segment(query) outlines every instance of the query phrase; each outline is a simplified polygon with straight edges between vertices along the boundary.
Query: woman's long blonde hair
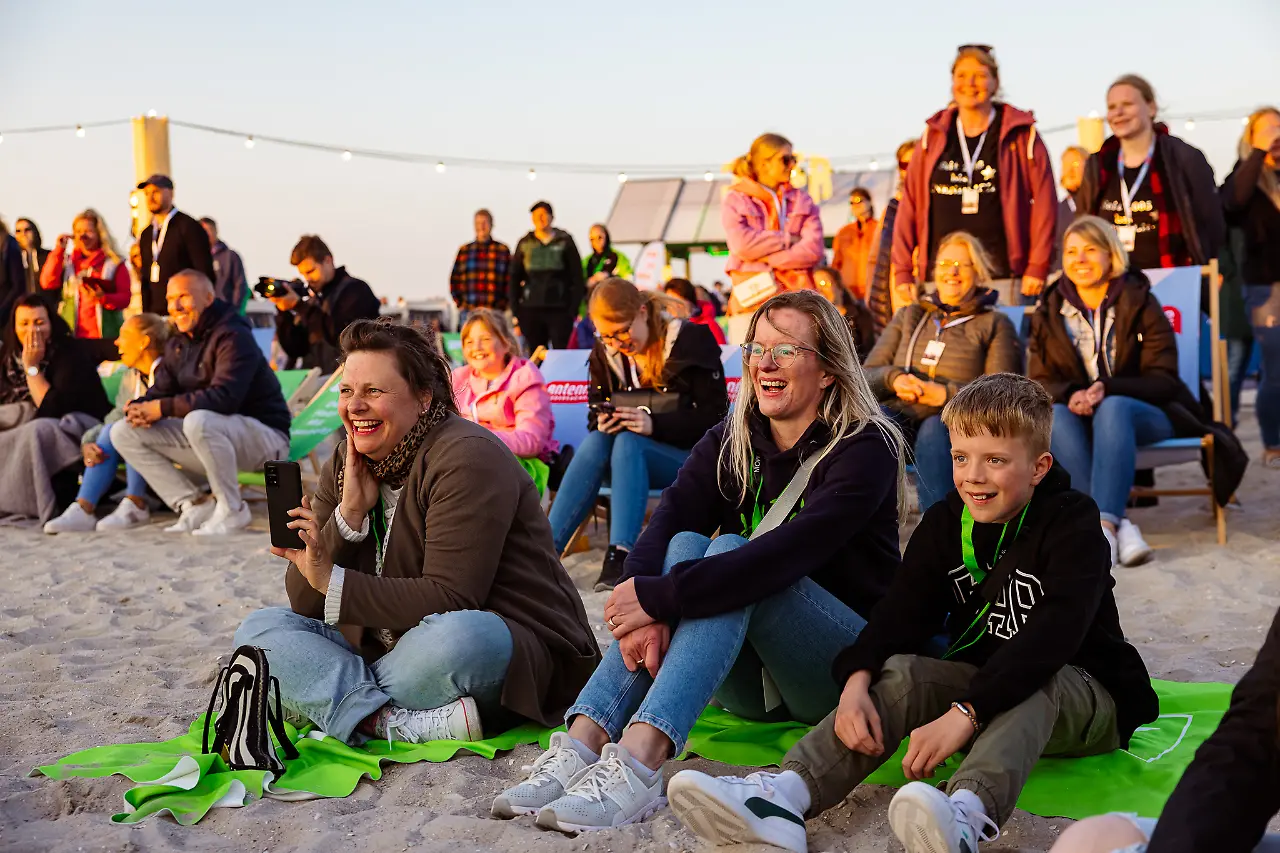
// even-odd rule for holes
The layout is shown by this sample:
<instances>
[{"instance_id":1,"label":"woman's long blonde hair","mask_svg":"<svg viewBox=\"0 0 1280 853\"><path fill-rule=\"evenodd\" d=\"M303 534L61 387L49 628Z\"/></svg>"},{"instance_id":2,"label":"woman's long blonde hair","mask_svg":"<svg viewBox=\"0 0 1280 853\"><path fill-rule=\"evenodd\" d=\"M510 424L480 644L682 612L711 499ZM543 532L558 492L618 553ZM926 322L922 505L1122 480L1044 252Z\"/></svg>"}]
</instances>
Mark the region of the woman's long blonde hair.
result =
<instances>
[{"instance_id":1,"label":"woman's long blonde hair","mask_svg":"<svg viewBox=\"0 0 1280 853\"><path fill-rule=\"evenodd\" d=\"M1270 115L1280 116L1280 109L1273 106L1266 106L1256 110L1250 115L1238 146L1238 155L1241 160L1247 159L1253 151L1252 138L1258 122L1264 117ZM1280 182L1277 178L1276 171L1264 165L1258 181L1258 187L1264 194L1268 196L1276 207L1280 209Z\"/></svg>"},{"instance_id":2,"label":"woman's long blonde hair","mask_svg":"<svg viewBox=\"0 0 1280 853\"><path fill-rule=\"evenodd\" d=\"M792 143L786 138L778 134L766 133L757 137L753 142L747 154L740 156L733 161L731 168L732 174L737 177L758 181L755 164L771 157L783 148L792 147Z\"/></svg>"},{"instance_id":3,"label":"woman's long blonde hair","mask_svg":"<svg viewBox=\"0 0 1280 853\"><path fill-rule=\"evenodd\" d=\"M828 453L842 440L872 425L880 431L895 452L897 459L897 503L899 518L905 517L907 506L905 465L911 449L898 425L884 412L869 385L858 359L848 325L833 304L814 291L788 291L770 298L752 316L746 340L754 340L757 324L776 310L791 309L809 316L816 334L816 349L826 371L836 379L826 391L819 407L818 419L830 429L832 437L821 453ZM754 388L744 366L744 375L727 423L726 438L721 447L718 481L722 493L728 496L736 489L739 501L746 501L752 478L753 460L749 428L750 418L759 410Z\"/></svg>"},{"instance_id":4,"label":"woman's long blonde hair","mask_svg":"<svg viewBox=\"0 0 1280 853\"><path fill-rule=\"evenodd\" d=\"M1114 226L1102 218L1091 215L1084 215L1074 220L1063 233L1062 242L1065 252L1065 244L1068 237L1078 234L1090 244L1108 253L1110 266L1108 279L1114 279L1125 273L1129 265L1129 256Z\"/></svg>"},{"instance_id":5,"label":"woman's long blonde hair","mask_svg":"<svg viewBox=\"0 0 1280 853\"><path fill-rule=\"evenodd\" d=\"M648 341L643 353L643 361L640 377L644 387L656 387L661 384L665 365L667 325L678 310L676 301L657 290L641 290L629 280L613 276L596 285L589 300L588 311L593 319L598 317L611 323L632 324L643 306L648 308L646 324Z\"/></svg>"},{"instance_id":6,"label":"woman's long blonde hair","mask_svg":"<svg viewBox=\"0 0 1280 853\"><path fill-rule=\"evenodd\" d=\"M88 208L77 215L73 220L73 228L75 223L84 220L92 223L98 235L100 247L109 259L118 264L121 262L121 257L104 218L94 209Z\"/></svg>"},{"instance_id":7,"label":"woman's long blonde hair","mask_svg":"<svg viewBox=\"0 0 1280 853\"><path fill-rule=\"evenodd\" d=\"M943 249L951 245L962 245L970 255L974 270L975 285L984 286L992 280L991 270L992 262L988 253L980 240L968 232L964 231L955 231L947 235L938 245L934 255L940 254Z\"/></svg>"}]
</instances>

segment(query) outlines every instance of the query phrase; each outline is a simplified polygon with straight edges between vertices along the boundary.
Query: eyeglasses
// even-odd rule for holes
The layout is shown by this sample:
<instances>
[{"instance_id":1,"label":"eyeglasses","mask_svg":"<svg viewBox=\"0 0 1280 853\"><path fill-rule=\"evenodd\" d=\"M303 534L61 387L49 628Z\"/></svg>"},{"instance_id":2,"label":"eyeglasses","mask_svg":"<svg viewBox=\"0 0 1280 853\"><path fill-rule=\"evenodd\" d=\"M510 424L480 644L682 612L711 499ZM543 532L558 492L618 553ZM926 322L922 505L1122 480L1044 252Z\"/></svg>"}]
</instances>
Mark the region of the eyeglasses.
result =
<instances>
[{"instance_id":1,"label":"eyeglasses","mask_svg":"<svg viewBox=\"0 0 1280 853\"><path fill-rule=\"evenodd\" d=\"M756 364L763 360L765 352L771 353L774 363L780 368L784 369L790 366L801 352L809 352L822 357L816 350L801 345L787 343L779 344L767 349L760 344L755 342L741 344L745 363Z\"/></svg>"},{"instance_id":2,"label":"eyeglasses","mask_svg":"<svg viewBox=\"0 0 1280 853\"><path fill-rule=\"evenodd\" d=\"M971 269L975 266L971 262L945 261L937 261L934 266L935 274L940 275L949 272L953 272L957 274L963 269Z\"/></svg>"},{"instance_id":3,"label":"eyeglasses","mask_svg":"<svg viewBox=\"0 0 1280 853\"><path fill-rule=\"evenodd\" d=\"M794 155L789 154L784 156L780 159L783 165L789 168L794 167L798 161Z\"/></svg>"},{"instance_id":4,"label":"eyeglasses","mask_svg":"<svg viewBox=\"0 0 1280 853\"><path fill-rule=\"evenodd\" d=\"M977 50L987 54L993 54L994 50L992 46L984 44L964 44L957 47L957 52L961 52L967 50Z\"/></svg>"},{"instance_id":5,"label":"eyeglasses","mask_svg":"<svg viewBox=\"0 0 1280 853\"><path fill-rule=\"evenodd\" d=\"M624 345L628 344L632 341L633 336L629 328L614 333L608 334L603 334L598 331L595 334L595 338L602 343L612 343L620 345Z\"/></svg>"}]
</instances>

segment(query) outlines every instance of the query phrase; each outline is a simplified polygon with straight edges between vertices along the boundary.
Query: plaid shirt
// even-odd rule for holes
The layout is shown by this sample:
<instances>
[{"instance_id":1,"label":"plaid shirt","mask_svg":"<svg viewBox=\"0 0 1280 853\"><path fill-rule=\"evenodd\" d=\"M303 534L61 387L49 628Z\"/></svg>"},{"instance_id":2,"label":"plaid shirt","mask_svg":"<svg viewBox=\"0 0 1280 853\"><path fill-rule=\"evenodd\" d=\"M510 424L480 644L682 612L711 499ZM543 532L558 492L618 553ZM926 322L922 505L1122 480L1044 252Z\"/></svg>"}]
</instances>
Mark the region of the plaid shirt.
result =
<instances>
[{"instance_id":1,"label":"plaid shirt","mask_svg":"<svg viewBox=\"0 0 1280 853\"><path fill-rule=\"evenodd\" d=\"M488 308L505 311L508 307L510 282L509 278L510 250L505 244L491 240L485 243L473 242L460 248L452 271L450 287L453 300L461 309Z\"/></svg>"}]
</instances>

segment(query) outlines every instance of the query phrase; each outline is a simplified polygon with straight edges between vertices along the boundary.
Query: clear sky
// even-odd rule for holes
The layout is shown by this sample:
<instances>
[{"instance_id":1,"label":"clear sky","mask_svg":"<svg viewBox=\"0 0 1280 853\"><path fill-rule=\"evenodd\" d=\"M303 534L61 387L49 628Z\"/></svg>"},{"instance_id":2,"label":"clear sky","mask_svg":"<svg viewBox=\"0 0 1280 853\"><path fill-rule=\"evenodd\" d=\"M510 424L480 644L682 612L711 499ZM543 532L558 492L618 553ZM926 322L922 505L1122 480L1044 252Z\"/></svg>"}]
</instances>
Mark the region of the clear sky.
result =
<instances>
[{"instance_id":1,"label":"clear sky","mask_svg":"<svg viewBox=\"0 0 1280 853\"><path fill-rule=\"evenodd\" d=\"M995 44L1006 98L1051 127L1104 107L1106 85L1122 72L1147 75L1170 113L1252 107L1280 101L1280 4L1272 0L1078 0L1074 2L862 3L849 0L672 2L351 2L275 0L170 3L0 0L0 129L114 119L156 110L175 119L346 146L514 160L613 163L724 163L766 130L787 134L799 149L832 156L891 150L948 100L949 66L958 43ZM495 212L495 235L511 245L530 228L527 209L539 197L554 203L558 222L585 248L587 227L607 216L618 185L615 177L525 173L384 163L258 144L174 128L170 140L178 208L219 219L225 240L243 254L249 275L292 276L288 255L299 234L319 233L349 270L389 297L445 294L454 251L471 238L471 213L483 205ZM126 234L133 173L131 131L127 125L75 134L5 135L0 148L0 214L10 226L19 215L34 218L51 244L80 208L98 207L118 236ZM1204 150L1222 178L1231 167L1241 126L1234 120L1174 130ZM1074 133L1047 138L1054 160ZM708 279L719 263L708 259L694 273Z\"/></svg>"}]
</instances>

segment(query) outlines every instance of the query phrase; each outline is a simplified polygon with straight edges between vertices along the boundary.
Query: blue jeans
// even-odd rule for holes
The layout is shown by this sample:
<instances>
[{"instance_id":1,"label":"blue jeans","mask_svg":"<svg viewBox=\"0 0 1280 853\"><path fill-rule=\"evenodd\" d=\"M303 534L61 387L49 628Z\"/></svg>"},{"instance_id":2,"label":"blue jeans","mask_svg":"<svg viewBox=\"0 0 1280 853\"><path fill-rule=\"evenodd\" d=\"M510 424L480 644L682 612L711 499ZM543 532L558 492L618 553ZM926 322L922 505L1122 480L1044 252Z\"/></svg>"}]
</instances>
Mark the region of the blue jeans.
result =
<instances>
[{"instance_id":1,"label":"blue jeans","mask_svg":"<svg viewBox=\"0 0 1280 853\"><path fill-rule=\"evenodd\" d=\"M676 448L630 431L625 431L612 435L595 430L590 432L577 449L566 471L549 515L557 553L562 553L573 535L595 506L599 490L608 474L611 490L609 544L631 550L643 527L650 488L664 488L673 482L690 451Z\"/></svg>"},{"instance_id":2,"label":"blue jeans","mask_svg":"<svg viewBox=\"0 0 1280 853\"><path fill-rule=\"evenodd\" d=\"M106 494L115 481L121 458L111 442L110 433L113 424L108 424L103 427L94 443L103 450L104 458L100 464L85 467L80 489L76 499L84 500L96 506ZM146 483L140 473L130 465L126 467L127 495L134 497L144 497L146 493Z\"/></svg>"},{"instance_id":3,"label":"blue jeans","mask_svg":"<svg viewBox=\"0 0 1280 853\"><path fill-rule=\"evenodd\" d=\"M1232 428L1237 428L1239 424L1240 397L1247 370L1253 353L1254 340L1251 336L1246 338L1227 338L1227 375L1229 386Z\"/></svg>"},{"instance_id":4,"label":"blue jeans","mask_svg":"<svg viewBox=\"0 0 1280 853\"><path fill-rule=\"evenodd\" d=\"M307 717L331 736L353 745L363 739L356 731L358 724L389 702L408 709L435 709L466 695L475 699L483 724L491 726L511 718L499 702L514 643L503 619L487 611L454 611L430 615L403 635L392 650L369 665L337 629L285 607L273 607L250 614L235 632L234 645L254 645L266 650L271 675L279 679L282 703Z\"/></svg>"},{"instance_id":5,"label":"blue jeans","mask_svg":"<svg viewBox=\"0 0 1280 853\"><path fill-rule=\"evenodd\" d=\"M915 467L919 507L921 514L946 496L954 487L949 431L943 424L939 415L933 415L918 423L909 415L883 406L883 411L891 417L904 431L913 448L913 463Z\"/></svg>"},{"instance_id":6,"label":"blue jeans","mask_svg":"<svg viewBox=\"0 0 1280 853\"><path fill-rule=\"evenodd\" d=\"M812 580L804 578L778 594L743 609L711 617L680 620L673 631L670 646L655 680L643 667L628 672L616 640L566 715L567 725L575 715L584 715L603 728L615 743L629 722L644 722L663 732L674 743L673 755L679 755L696 720L714 695L728 711L750 719L775 721L793 719L815 725L838 704L840 690L829 674L836 655L854 642L867 621ZM714 540L689 531L673 536L665 556L664 574L678 563L739 548L748 541L737 535L723 535ZM762 676L767 669L784 704L767 711Z\"/></svg>"},{"instance_id":7,"label":"blue jeans","mask_svg":"<svg viewBox=\"0 0 1280 853\"><path fill-rule=\"evenodd\" d=\"M1268 284L1249 284L1244 287L1246 309L1250 315L1255 343L1260 349L1260 373L1256 406L1256 412L1264 446L1271 449L1280 449L1280 286Z\"/></svg>"},{"instance_id":8,"label":"blue jeans","mask_svg":"<svg viewBox=\"0 0 1280 853\"><path fill-rule=\"evenodd\" d=\"M1122 396L1106 396L1090 418L1082 418L1070 412L1066 404L1055 404L1051 444L1051 453L1070 475L1073 488L1091 495L1099 507L1102 520L1118 525L1125 516L1126 505L1133 485L1137 448L1174 437L1172 425L1162 410L1148 403Z\"/></svg>"}]
</instances>

